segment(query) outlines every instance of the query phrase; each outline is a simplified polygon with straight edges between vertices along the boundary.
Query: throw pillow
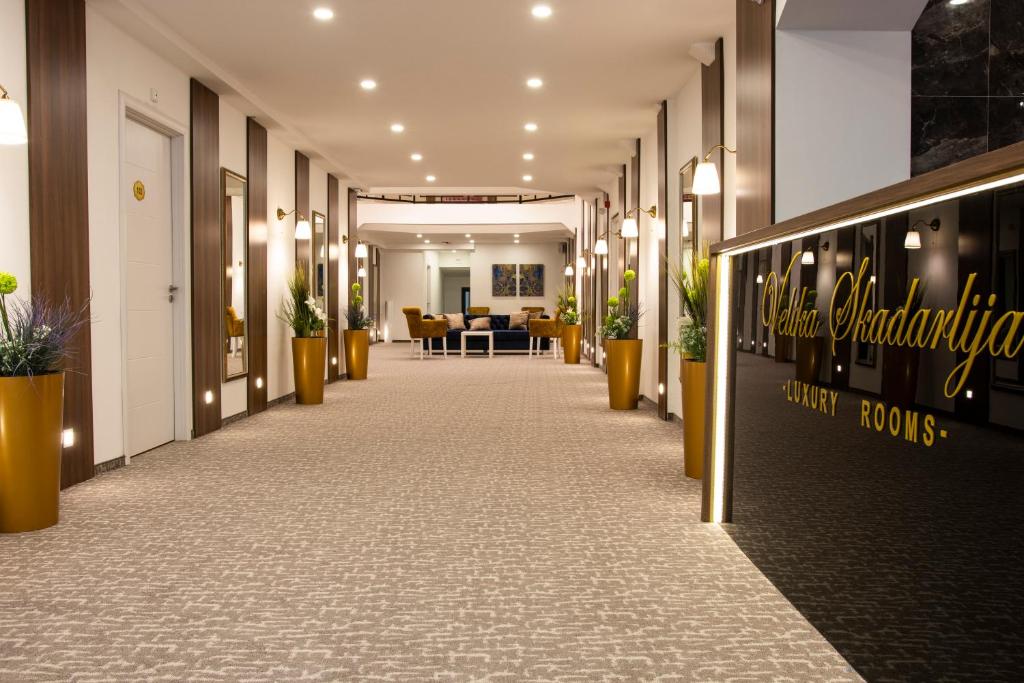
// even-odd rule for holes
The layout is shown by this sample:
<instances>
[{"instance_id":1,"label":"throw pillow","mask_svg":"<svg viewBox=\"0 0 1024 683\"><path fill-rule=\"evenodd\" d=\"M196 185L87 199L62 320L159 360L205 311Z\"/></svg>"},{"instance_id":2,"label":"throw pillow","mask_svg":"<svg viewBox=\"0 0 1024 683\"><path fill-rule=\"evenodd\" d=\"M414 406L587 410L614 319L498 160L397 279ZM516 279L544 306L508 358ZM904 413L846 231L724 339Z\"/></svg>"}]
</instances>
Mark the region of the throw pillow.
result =
<instances>
[{"instance_id":1,"label":"throw pillow","mask_svg":"<svg viewBox=\"0 0 1024 683\"><path fill-rule=\"evenodd\" d=\"M480 317L478 318L474 318L470 323L470 330L491 330L491 321L490 317Z\"/></svg>"},{"instance_id":2,"label":"throw pillow","mask_svg":"<svg viewBox=\"0 0 1024 683\"><path fill-rule=\"evenodd\" d=\"M509 317L509 330L527 329L530 316L528 312L512 312Z\"/></svg>"},{"instance_id":3,"label":"throw pillow","mask_svg":"<svg viewBox=\"0 0 1024 683\"><path fill-rule=\"evenodd\" d=\"M443 314L448 323L448 329L453 330L466 330L466 327L463 313L458 313L454 314Z\"/></svg>"}]
</instances>

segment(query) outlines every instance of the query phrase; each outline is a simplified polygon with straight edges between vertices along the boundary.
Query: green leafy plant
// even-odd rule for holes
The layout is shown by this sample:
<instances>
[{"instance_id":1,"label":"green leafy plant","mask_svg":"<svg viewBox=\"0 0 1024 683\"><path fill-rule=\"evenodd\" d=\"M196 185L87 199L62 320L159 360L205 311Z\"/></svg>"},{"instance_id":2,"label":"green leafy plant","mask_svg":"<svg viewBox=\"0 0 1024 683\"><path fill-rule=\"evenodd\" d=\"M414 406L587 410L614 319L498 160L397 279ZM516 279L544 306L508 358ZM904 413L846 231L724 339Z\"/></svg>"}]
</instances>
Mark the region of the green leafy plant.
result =
<instances>
[{"instance_id":1,"label":"green leafy plant","mask_svg":"<svg viewBox=\"0 0 1024 683\"><path fill-rule=\"evenodd\" d=\"M619 290L616 296L610 297L607 302L608 310L599 333L603 338L612 340L629 338L629 334L638 323L643 314L641 310L630 302L630 293L629 284L637 278L634 270L626 270L623 276L625 284Z\"/></svg>"},{"instance_id":2,"label":"green leafy plant","mask_svg":"<svg viewBox=\"0 0 1024 683\"><path fill-rule=\"evenodd\" d=\"M348 329L353 330L358 330L367 329L372 326L374 321L366 315L363 296L360 294L362 287L358 282L352 284L351 289L352 294L351 299L351 304L348 308L346 314Z\"/></svg>"},{"instance_id":3,"label":"green leafy plant","mask_svg":"<svg viewBox=\"0 0 1024 683\"><path fill-rule=\"evenodd\" d=\"M682 255L678 263L668 262L669 278L679 296L684 315L679 321L678 338L666 345L685 358L703 363L706 359L707 347L707 323L709 260L709 250L708 243L704 241L699 251L695 250L691 252L689 266L684 268Z\"/></svg>"},{"instance_id":4,"label":"green leafy plant","mask_svg":"<svg viewBox=\"0 0 1024 683\"><path fill-rule=\"evenodd\" d=\"M316 300L312 297L304 268L298 267L288 281L288 295L284 300L278 318L287 324L294 332L296 338L303 338L318 336L325 329L328 319L326 313L318 307Z\"/></svg>"},{"instance_id":5,"label":"green leafy plant","mask_svg":"<svg viewBox=\"0 0 1024 683\"><path fill-rule=\"evenodd\" d=\"M88 304L77 310L73 309L67 299L61 306L54 306L42 300L24 301L16 299L8 302L7 297L14 294L18 287L17 279L9 273L0 272L0 377L19 377L49 374L61 371L63 366L70 354L69 347L73 338L88 321Z\"/></svg>"},{"instance_id":6,"label":"green leafy plant","mask_svg":"<svg viewBox=\"0 0 1024 683\"><path fill-rule=\"evenodd\" d=\"M558 297L558 309L560 312L560 318L563 323L567 325L574 325L579 324L581 320L581 316L578 309L578 305L576 297L573 292L572 288L568 288L559 292Z\"/></svg>"}]
</instances>

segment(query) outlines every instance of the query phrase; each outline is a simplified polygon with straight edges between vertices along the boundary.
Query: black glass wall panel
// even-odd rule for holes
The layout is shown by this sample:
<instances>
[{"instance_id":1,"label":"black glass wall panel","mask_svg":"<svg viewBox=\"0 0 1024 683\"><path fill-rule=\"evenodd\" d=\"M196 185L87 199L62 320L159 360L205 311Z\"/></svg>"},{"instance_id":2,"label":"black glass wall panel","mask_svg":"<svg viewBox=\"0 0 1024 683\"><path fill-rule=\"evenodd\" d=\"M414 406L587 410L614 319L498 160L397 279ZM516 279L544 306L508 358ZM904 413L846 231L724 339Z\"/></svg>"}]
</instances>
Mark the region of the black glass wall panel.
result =
<instances>
[{"instance_id":1,"label":"black glass wall panel","mask_svg":"<svg viewBox=\"0 0 1024 683\"><path fill-rule=\"evenodd\" d=\"M769 247L732 258L735 344L735 436L732 468L732 523L724 525L743 551L867 680L1024 680L1024 315L1024 261L1019 234L1024 226L1024 186L1011 186Z\"/></svg>"}]
</instances>

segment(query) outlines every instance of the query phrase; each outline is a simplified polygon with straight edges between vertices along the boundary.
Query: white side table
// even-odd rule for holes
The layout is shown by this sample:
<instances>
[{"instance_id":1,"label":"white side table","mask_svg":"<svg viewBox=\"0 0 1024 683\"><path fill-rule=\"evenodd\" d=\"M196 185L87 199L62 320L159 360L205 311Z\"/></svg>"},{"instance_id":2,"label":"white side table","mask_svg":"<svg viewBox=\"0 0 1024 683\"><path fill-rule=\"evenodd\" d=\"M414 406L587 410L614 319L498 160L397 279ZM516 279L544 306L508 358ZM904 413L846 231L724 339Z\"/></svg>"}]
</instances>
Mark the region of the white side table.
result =
<instances>
[{"instance_id":1,"label":"white side table","mask_svg":"<svg viewBox=\"0 0 1024 683\"><path fill-rule=\"evenodd\" d=\"M489 358L493 359L494 353L494 342L493 331L489 330L464 330L461 334L461 357L465 359L467 348L467 337L486 337L488 340L488 348Z\"/></svg>"}]
</instances>

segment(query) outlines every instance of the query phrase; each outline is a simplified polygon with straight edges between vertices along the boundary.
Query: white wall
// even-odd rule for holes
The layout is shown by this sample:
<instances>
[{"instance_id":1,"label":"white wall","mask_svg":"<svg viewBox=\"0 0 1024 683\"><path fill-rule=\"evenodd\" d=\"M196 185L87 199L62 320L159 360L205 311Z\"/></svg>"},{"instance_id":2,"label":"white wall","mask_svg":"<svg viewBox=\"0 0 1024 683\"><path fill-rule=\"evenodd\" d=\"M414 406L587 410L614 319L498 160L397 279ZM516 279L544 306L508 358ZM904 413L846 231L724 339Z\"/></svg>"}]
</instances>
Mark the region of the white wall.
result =
<instances>
[{"instance_id":1,"label":"white wall","mask_svg":"<svg viewBox=\"0 0 1024 683\"><path fill-rule=\"evenodd\" d=\"M267 317L267 343L268 363L266 383L268 400L273 400L294 391L294 384L291 361L291 329L277 317L287 293L287 279L292 275L295 265L295 218L293 214L280 221L276 218L276 210L279 206L287 211L295 207L294 186L295 158L293 149L278 139L272 132L268 132L267 208L268 212Z\"/></svg>"},{"instance_id":2,"label":"white wall","mask_svg":"<svg viewBox=\"0 0 1024 683\"><path fill-rule=\"evenodd\" d=\"M424 253L419 251L382 250L380 265L381 300L385 305L387 315L380 326L385 341L406 340L410 338L407 323L401 309L407 306L419 306L424 314L431 312L427 307L425 264Z\"/></svg>"},{"instance_id":3,"label":"white wall","mask_svg":"<svg viewBox=\"0 0 1024 683\"><path fill-rule=\"evenodd\" d=\"M120 162L119 127L119 94L123 93L144 103L146 107L175 122L177 126L187 131L189 118L189 82L187 76L114 26L88 3L86 9L87 102L88 109L87 124L89 204L90 283L92 290L92 374L95 462L99 463L118 458L124 454L122 395L121 301L119 168ZM159 90L159 103L150 102L150 88Z\"/></svg>"},{"instance_id":4,"label":"white wall","mask_svg":"<svg viewBox=\"0 0 1024 683\"><path fill-rule=\"evenodd\" d=\"M775 146L776 218L778 222L907 179L910 171L910 113L911 63L910 33L905 31L780 31L776 31L776 99Z\"/></svg>"},{"instance_id":5,"label":"white wall","mask_svg":"<svg viewBox=\"0 0 1024 683\"><path fill-rule=\"evenodd\" d=\"M658 276L661 258L661 246L665 207L658 205L658 219L653 219L645 213L639 211L637 217L640 236L638 258L638 280L632 284L637 290L639 304L643 313L638 325L638 338L643 339L640 393L656 403L658 399L659 311L660 298ZM641 137L641 162L639 206L645 209L658 204L658 177L657 132L655 126Z\"/></svg>"},{"instance_id":6,"label":"white wall","mask_svg":"<svg viewBox=\"0 0 1024 683\"><path fill-rule=\"evenodd\" d=\"M30 277L29 211L28 192L28 162L26 145L14 146L0 145L0 204L3 208L3 218L0 222L0 271L12 273L19 281L18 295L28 296L31 290ZM0 0L0 26L5 27L0 44L0 64L4 65L0 80L11 96L27 114L26 54L24 0Z\"/></svg>"},{"instance_id":7,"label":"white wall","mask_svg":"<svg viewBox=\"0 0 1024 683\"><path fill-rule=\"evenodd\" d=\"M564 269L567 257L560 252L560 244L554 243L523 244L516 245L478 245L470 257L471 301L472 306L488 306L494 314L505 314L519 310L524 306L544 306L548 313L552 313L557 303L557 292L565 283ZM517 294L513 297L492 297L491 264L530 264L541 263L545 265L545 288L543 297L521 297Z\"/></svg>"}]
</instances>

